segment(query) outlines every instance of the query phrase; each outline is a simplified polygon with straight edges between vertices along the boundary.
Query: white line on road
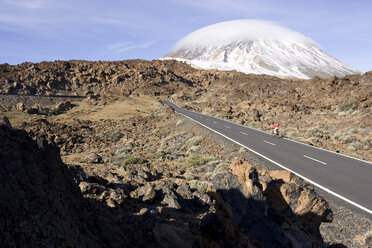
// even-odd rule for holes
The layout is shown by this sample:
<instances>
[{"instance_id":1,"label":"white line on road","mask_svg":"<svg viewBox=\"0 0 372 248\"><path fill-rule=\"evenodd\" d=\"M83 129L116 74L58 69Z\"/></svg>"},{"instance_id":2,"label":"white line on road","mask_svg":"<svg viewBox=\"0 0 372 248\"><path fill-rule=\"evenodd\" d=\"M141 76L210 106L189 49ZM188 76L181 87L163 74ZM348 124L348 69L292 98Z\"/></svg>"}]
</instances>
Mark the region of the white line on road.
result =
<instances>
[{"instance_id":1,"label":"white line on road","mask_svg":"<svg viewBox=\"0 0 372 248\"><path fill-rule=\"evenodd\" d=\"M214 121L213 123L217 124L218 123Z\"/></svg>"},{"instance_id":2,"label":"white line on road","mask_svg":"<svg viewBox=\"0 0 372 248\"><path fill-rule=\"evenodd\" d=\"M245 135L249 135L248 134L244 132L239 132Z\"/></svg>"},{"instance_id":3,"label":"white line on road","mask_svg":"<svg viewBox=\"0 0 372 248\"><path fill-rule=\"evenodd\" d=\"M303 154L304 157L312 160L322 164L327 165L327 163L321 161L311 157L304 155Z\"/></svg>"},{"instance_id":4,"label":"white line on road","mask_svg":"<svg viewBox=\"0 0 372 248\"><path fill-rule=\"evenodd\" d=\"M271 145L276 146L276 144L270 142L265 140L262 141L264 142Z\"/></svg>"},{"instance_id":5,"label":"white line on road","mask_svg":"<svg viewBox=\"0 0 372 248\"><path fill-rule=\"evenodd\" d=\"M196 122L208 129L218 134L243 147L269 161L277 165L282 168L287 170L291 172L314 185L339 198L363 210L370 214L372 214L372 210L365 207L331 190L300 174L286 167L279 163L248 147L223 134L201 123L197 121L194 122ZM186 116L184 116L188 118L190 117Z\"/></svg>"},{"instance_id":6,"label":"white line on road","mask_svg":"<svg viewBox=\"0 0 372 248\"><path fill-rule=\"evenodd\" d=\"M327 150L323 148L313 146L308 144L293 140L283 137L286 140L310 147L314 149L316 149L339 155L339 156L343 156L351 159L360 161L364 163L369 163L367 164L372 165L372 161L368 161L354 157L328 150ZM242 127L260 132L267 135L273 135L271 134L266 132L255 128L245 126L241 124L236 123L214 116L213 117L220 120L229 122L233 124L238 125ZM173 105L179 108L176 104ZM192 112L191 110L190 112Z\"/></svg>"},{"instance_id":7,"label":"white line on road","mask_svg":"<svg viewBox=\"0 0 372 248\"><path fill-rule=\"evenodd\" d=\"M231 128L228 126L224 126L229 129Z\"/></svg>"}]
</instances>

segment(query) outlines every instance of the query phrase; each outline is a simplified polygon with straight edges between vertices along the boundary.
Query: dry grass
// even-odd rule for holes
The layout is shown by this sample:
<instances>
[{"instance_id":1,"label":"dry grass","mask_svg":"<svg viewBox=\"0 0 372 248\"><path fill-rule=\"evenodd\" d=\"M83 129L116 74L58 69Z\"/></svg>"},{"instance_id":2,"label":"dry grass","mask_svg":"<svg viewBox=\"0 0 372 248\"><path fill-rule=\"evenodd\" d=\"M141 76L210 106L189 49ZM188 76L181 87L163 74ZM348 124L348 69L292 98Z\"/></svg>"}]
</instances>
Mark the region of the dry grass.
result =
<instances>
[{"instance_id":1,"label":"dry grass","mask_svg":"<svg viewBox=\"0 0 372 248\"><path fill-rule=\"evenodd\" d=\"M6 116L9 120L14 128L20 125L21 123L26 122L31 122L34 120L40 119L41 117L39 116L27 114L27 113L16 110L13 110L9 111L5 111L7 112L0 111L0 116Z\"/></svg>"},{"instance_id":2,"label":"dry grass","mask_svg":"<svg viewBox=\"0 0 372 248\"><path fill-rule=\"evenodd\" d=\"M79 116L79 119L86 120L97 121L103 119L112 119L117 120L124 119L128 119L135 116L147 116L154 112L162 106L156 99L148 96L142 96L138 97L126 97L116 101L108 104L104 106L93 106L86 102L82 102L77 104L78 106L72 109L66 113L58 116L58 119L62 121L66 121L66 119L70 119L75 116Z\"/></svg>"},{"instance_id":3,"label":"dry grass","mask_svg":"<svg viewBox=\"0 0 372 248\"><path fill-rule=\"evenodd\" d=\"M139 97L124 97L116 101L103 106L93 105L87 102L72 102L76 106L65 113L54 116L49 116L30 114L16 110L4 111L0 111L0 116L7 116L13 126L17 127L19 125L24 122L30 122L39 119L46 119L49 121L55 121L63 123L69 122L75 118L82 120L98 121L102 119L108 119L117 120L128 119L135 116L148 116L155 112L163 106L157 100L149 96L141 96Z\"/></svg>"}]
</instances>

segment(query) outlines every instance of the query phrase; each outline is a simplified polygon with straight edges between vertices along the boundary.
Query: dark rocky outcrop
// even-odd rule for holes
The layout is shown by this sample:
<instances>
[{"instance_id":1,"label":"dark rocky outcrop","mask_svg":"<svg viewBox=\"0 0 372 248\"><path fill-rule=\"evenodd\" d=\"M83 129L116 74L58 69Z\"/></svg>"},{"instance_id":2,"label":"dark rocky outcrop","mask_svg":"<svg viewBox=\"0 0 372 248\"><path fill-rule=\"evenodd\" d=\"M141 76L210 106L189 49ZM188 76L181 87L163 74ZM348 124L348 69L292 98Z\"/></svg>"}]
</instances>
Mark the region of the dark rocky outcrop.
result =
<instances>
[{"instance_id":1,"label":"dark rocky outcrop","mask_svg":"<svg viewBox=\"0 0 372 248\"><path fill-rule=\"evenodd\" d=\"M207 191L215 201L216 214L206 216L202 222L202 230L208 240L221 246L227 243L233 247L257 247L324 247L323 241L318 229L322 221L332 221L332 213L326 202L321 198L305 183L294 175L281 171L270 178L267 171L259 172L245 160L237 159L231 165L231 172L216 174L212 180L213 185Z\"/></svg>"},{"instance_id":2,"label":"dark rocky outcrop","mask_svg":"<svg viewBox=\"0 0 372 248\"><path fill-rule=\"evenodd\" d=\"M89 208L76 186L65 165L61 162L57 147L42 137L32 140L26 132L13 130L5 122L0 128L0 223L2 247L63 247L72 246L76 247L82 244L89 246L96 246L99 242L95 228L96 224L94 220L85 214Z\"/></svg>"},{"instance_id":3,"label":"dark rocky outcrop","mask_svg":"<svg viewBox=\"0 0 372 248\"><path fill-rule=\"evenodd\" d=\"M121 247L126 244L126 237L115 237L119 229L111 224L109 218L105 219L108 211L99 204L88 202L77 187L66 165L61 162L57 145L42 137L31 138L25 131L12 129L10 124L6 117L1 117L0 122L0 236L0 247Z\"/></svg>"}]
</instances>

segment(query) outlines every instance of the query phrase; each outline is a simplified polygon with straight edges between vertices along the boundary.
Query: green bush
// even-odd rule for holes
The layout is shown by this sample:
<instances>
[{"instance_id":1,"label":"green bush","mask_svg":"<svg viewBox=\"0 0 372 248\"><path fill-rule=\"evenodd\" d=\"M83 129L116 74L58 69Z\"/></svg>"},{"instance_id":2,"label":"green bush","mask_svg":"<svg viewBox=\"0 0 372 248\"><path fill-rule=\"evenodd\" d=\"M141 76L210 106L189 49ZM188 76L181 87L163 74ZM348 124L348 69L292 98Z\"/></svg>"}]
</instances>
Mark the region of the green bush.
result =
<instances>
[{"instance_id":1,"label":"green bush","mask_svg":"<svg viewBox=\"0 0 372 248\"><path fill-rule=\"evenodd\" d=\"M246 151L247 150L243 147L241 147L238 152L241 153L245 153Z\"/></svg>"},{"instance_id":2,"label":"green bush","mask_svg":"<svg viewBox=\"0 0 372 248\"><path fill-rule=\"evenodd\" d=\"M144 159L139 157L128 156L123 162L124 165L135 164L142 164L147 162L148 161Z\"/></svg>"},{"instance_id":3,"label":"green bush","mask_svg":"<svg viewBox=\"0 0 372 248\"><path fill-rule=\"evenodd\" d=\"M203 139L204 138L200 136L196 136L191 138L186 142L186 146L189 148L193 146L196 146L200 144L201 142L202 144Z\"/></svg>"},{"instance_id":4,"label":"green bush","mask_svg":"<svg viewBox=\"0 0 372 248\"><path fill-rule=\"evenodd\" d=\"M132 147L128 146L130 145L124 145L126 146L122 146L115 149L114 155L117 155L126 154L131 151L132 151Z\"/></svg>"},{"instance_id":5,"label":"green bush","mask_svg":"<svg viewBox=\"0 0 372 248\"><path fill-rule=\"evenodd\" d=\"M176 122L176 126L179 126L183 124L184 122L184 120L182 119L180 119Z\"/></svg>"},{"instance_id":6,"label":"green bush","mask_svg":"<svg viewBox=\"0 0 372 248\"><path fill-rule=\"evenodd\" d=\"M183 162L186 168L194 167L198 166L202 166L206 164L210 161L212 160L212 158L208 156L198 155L194 155L185 159Z\"/></svg>"},{"instance_id":7,"label":"green bush","mask_svg":"<svg viewBox=\"0 0 372 248\"><path fill-rule=\"evenodd\" d=\"M208 182L207 181L191 180L189 183L190 188L193 189L194 189L200 192L201 193L206 193L208 185Z\"/></svg>"},{"instance_id":8,"label":"green bush","mask_svg":"<svg viewBox=\"0 0 372 248\"><path fill-rule=\"evenodd\" d=\"M117 130L115 130L109 135L111 136L111 140L114 142L116 142L120 140L120 139L124 137L124 133L123 135L120 131Z\"/></svg>"},{"instance_id":9,"label":"green bush","mask_svg":"<svg viewBox=\"0 0 372 248\"><path fill-rule=\"evenodd\" d=\"M154 152L156 153L152 153L147 157L150 159L158 159L165 154L162 152Z\"/></svg>"},{"instance_id":10,"label":"green bush","mask_svg":"<svg viewBox=\"0 0 372 248\"><path fill-rule=\"evenodd\" d=\"M343 111L356 110L358 107L358 103L355 97L350 97L347 101L342 103L338 105L339 110L345 112Z\"/></svg>"}]
</instances>

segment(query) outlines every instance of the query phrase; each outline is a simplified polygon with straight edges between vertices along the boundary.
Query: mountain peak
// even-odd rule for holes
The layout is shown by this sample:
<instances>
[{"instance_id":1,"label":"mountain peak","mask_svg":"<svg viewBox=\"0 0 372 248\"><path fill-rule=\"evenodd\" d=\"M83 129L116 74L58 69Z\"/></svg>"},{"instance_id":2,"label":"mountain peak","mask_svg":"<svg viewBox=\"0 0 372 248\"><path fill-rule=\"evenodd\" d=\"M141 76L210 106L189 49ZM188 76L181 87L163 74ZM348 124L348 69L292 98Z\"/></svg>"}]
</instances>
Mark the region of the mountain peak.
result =
<instances>
[{"instance_id":1,"label":"mountain peak","mask_svg":"<svg viewBox=\"0 0 372 248\"><path fill-rule=\"evenodd\" d=\"M358 74L360 72L345 64L325 53L319 48L313 40L299 33L271 22L259 20L235 20L215 24L205 27L191 33L179 41L174 47L171 52L161 59L174 59L184 61L197 68L206 69L235 70L246 73L265 74L281 77L292 77L308 79L316 76L324 78L335 76L342 76L350 74Z\"/></svg>"}]
</instances>

